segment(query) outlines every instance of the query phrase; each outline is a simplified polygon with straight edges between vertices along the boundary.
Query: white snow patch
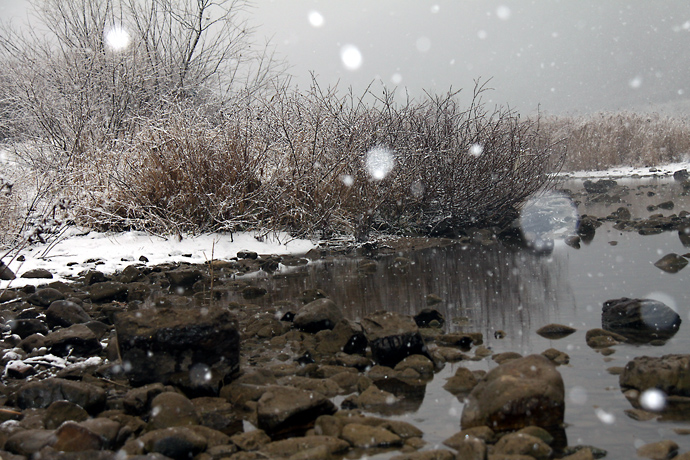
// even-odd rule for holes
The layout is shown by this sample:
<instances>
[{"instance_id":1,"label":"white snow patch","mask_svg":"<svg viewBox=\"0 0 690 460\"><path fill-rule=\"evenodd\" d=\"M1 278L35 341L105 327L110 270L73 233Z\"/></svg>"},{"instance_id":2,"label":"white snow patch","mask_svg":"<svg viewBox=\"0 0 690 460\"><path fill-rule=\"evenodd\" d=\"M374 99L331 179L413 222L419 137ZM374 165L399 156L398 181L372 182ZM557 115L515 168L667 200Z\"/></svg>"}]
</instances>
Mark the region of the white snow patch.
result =
<instances>
[{"instance_id":1,"label":"white snow patch","mask_svg":"<svg viewBox=\"0 0 690 460\"><path fill-rule=\"evenodd\" d=\"M67 281L85 270L95 269L107 274L115 273L134 263L140 263L139 259L142 255L148 259L147 265L154 265L171 262L204 263L212 259L227 260L237 256L237 252L243 250L253 251L259 254L301 254L307 252L316 246L312 241L300 239L294 239L286 233L279 232L261 236L254 232L244 232L229 234L209 234L179 238L173 237L164 238L143 232L106 233L92 232L85 234L79 228L70 228L56 244L50 243L33 245L20 251L20 255L26 259L22 262L5 257L3 260L16 275L17 279L10 281L0 281L0 291L8 286L19 287L29 284L39 285L57 281ZM47 269L54 275L53 279L29 279L21 278L21 274L35 268ZM96 258L97 262L85 262Z\"/></svg>"},{"instance_id":2,"label":"white snow patch","mask_svg":"<svg viewBox=\"0 0 690 460\"><path fill-rule=\"evenodd\" d=\"M636 176L642 177L661 176L672 176L675 171L683 169L690 169L690 161L682 161L684 162L673 163L651 167L617 167L606 170L598 171L586 171L564 172L558 176L576 178L620 178Z\"/></svg>"}]
</instances>

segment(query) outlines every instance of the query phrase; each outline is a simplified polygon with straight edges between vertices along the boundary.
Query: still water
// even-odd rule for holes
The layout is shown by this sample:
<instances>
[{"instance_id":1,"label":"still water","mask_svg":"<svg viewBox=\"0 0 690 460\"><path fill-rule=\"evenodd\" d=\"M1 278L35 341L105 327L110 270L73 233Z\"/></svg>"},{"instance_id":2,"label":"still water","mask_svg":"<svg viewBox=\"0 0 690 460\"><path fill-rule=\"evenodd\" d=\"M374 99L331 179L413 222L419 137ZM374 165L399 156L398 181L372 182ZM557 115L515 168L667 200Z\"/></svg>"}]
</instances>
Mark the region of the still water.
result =
<instances>
[{"instance_id":1,"label":"still water","mask_svg":"<svg viewBox=\"0 0 690 460\"><path fill-rule=\"evenodd\" d=\"M553 347L570 355L570 364L558 367L566 386L566 432L568 445L592 445L609 451L608 458L634 458L636 448L646 443L672 439L681 446L680 452L690 451L690 436L677 434L674 429L690 429L690 422L635 421L623 412L632 407L621 392L617 377L606 370L616 365L622 367L635 356L660 356L673 353L688 353L690 345L689 267L672 275L652 265L667 253L687 254L690 249L683 246L676 231L649 236L617 231L608 222L598 229L593 240L576 250L557 239L550 255L506 247L498 243L487 246L466 246L458 244L378 257L375 273L363 274L357 270L363 258L343 257L314 262L291 273L279 273L265 280L270 291L283 299L297 299L304 289L317 288L327 293L351 319L357 320L371 312L382 309L413 315L426 306L426 295L435 294L444 301L435 307L446 316L448 331L483 332L485 345L495 353L516 351L524 355L541 352ZM615 353L605 356L586 345L586 330L601 327L601 307L606 300L622 297L658 299L677 311L683 322L678 333L662 346L622 344L614 347ZM463 403L443 389L446 379L453 375L457 366L489 370L497 365L489 357L482 360L449 364L428 383L423 401L415 412L395 416L412 423L424 431L427 448L443 447L440 442L459 431ZM606 216L620 206L627 206L635 217L646 217L658 211L648 211L646 207L672 198L675 203L674 211L661 211L666 215L690 208L688 198L680 195L681 187L669 180L647 179L626 182L630 191L624 199L628 202L609 205L576 203L579 214ZM560 340L547 340L534 332L548 323L566 324L577 329L576 333ZM581 181L573 181L563 186L575 191L581 187ZM389 452L369 457L384 459L394 454ZM499 340L493 334L498 330L505 331L505 337ZM401 266L400 256L409 259L409 265Z\"/></svg>"}]
</instances>

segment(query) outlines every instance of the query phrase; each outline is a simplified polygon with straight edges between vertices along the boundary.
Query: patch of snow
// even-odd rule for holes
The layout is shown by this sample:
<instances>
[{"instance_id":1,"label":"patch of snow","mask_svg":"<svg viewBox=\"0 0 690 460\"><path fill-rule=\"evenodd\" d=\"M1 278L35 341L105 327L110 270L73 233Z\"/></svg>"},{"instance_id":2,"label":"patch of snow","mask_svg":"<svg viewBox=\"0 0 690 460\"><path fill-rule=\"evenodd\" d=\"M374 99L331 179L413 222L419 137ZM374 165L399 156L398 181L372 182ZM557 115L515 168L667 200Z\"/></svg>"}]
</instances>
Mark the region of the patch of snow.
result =
<instances>
[{"instance_id":1,"label":"patch of snow","mask_svg":"<svg viewBox=\"0 0 690 460\"><path fill-rule=\"evenodd\" d=\"M642 177L661 176L671 176L676 170L686 169L690 170L690 161L673 163L652 167L615 167L607 170L597 171L587 171L561 172L558 176L570 178L622 178L636 176Z\"/></svg>"},{"instance_id":2,"label":"patch of snow","mask_svg":"<svg viewBox=\"0 0 690 460\"><path fill-rule=\"evenodd\" d=\"M185 262L201 264L211 260L227 260L237 256L238 251L246 250L262 254L303 254L317 246L309 240L294 239L286 233L272 233L260 237L256 232L242 232L230 234L210 234L184 237L180 239L175 237L165 238L142 232L109 233L89 232L85 234L77 228L72 228L56 243L38 244L22 249L19 254L25 258L23 262L7 257L3 260L18 277L13 281L0 281L0 291L8 286L19 287L29 284L39 285L57 281L67 281L85 270L98 270L106 274L112 274L134 263L138 263L142 256L148 259L147 265L154 265L171 262ZM36 268L48 269L53 275L53 279L31 279L21 278L21 274Z\"/></svg>"}]
</instances>

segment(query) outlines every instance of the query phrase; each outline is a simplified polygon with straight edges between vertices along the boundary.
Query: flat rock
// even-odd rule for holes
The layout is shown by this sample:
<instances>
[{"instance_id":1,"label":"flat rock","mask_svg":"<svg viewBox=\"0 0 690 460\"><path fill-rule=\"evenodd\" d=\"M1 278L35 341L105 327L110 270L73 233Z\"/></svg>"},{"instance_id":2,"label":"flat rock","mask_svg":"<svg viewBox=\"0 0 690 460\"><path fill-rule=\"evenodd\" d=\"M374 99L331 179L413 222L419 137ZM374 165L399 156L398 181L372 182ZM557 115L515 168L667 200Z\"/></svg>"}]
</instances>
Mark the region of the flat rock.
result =
<instances>
[{"instance_id":1,"label":"flat rock","mask_svg":"<svg viewBox=\"0 0 690 460\"><path fill-rule=\"evenodd\" d=\"M21 278L30 279L53 279L53 274L49 270L41 268L36 268L34 269L28 270L21 275Z\"/></svg>"},{"instance_id":2,"label":"flat rock","mask_svg":"<svg viewBox=\"0 0 690 460\"><path fill-rule=\"evenodd\" d=\"M126 284L114 281L105 281L103 282L98 282L91 285L89 289L89 294L92 301L98 303L102 302L121 301L127 301L128 287Z\"/></svg>"},{"instance_id":3,"label":"flat rock","mask_svg":"<svg viewBox=\"0 0 690 460\"><path fill-rule=\"evenodd\" d=\"M619 378L620 387L624 390L634 389L640 392L653 388L661 390L668 396L681 396L690 397L690 355L673 354L660 357L651 357L645 356L637 357L627 363Z\"/></svg>"},{"instance_id":4,"label":"flat rock","mask_svg":"<svg viewBox=\"0 0 690 460\"><path fill-rule=\"evenodd\" d=\"M569 326L558 324L548 324L538 329L536 333L545 338L552 340L560 339L569 336L577 330Z\"/></svg>"},{"instance_id":5,"label":"flat rock","mask_svg":"<svg viewBox=\"0 0 690 460\"><path fill-rule=\"evenodd\" d=\"M544 441L534 436L523 433L511 433L504 436L495 444L493 452L496 454L513 455L525 455L533 458L536 460L548 460L551 458L553 451Z\"/></svg>"},{"instance_id":6,"label":"flat rock","mask_svg":"<svg viewBox=\"0 0 690 460\"><path fill-rule=\"evenodd\" d=\"M656 266L656 267L668 273L677 273L682 269L688 264L688 260L684 257L674 253L671 253L664 256L653 264Z\"/></svg>"},{"instance_id":7,"label":"flat rock","mask_svg":"<svg viewBox=\"0 0 690 460\"><path fill-rule=\"evenodd\" d=\"M67 300L57 300L59 301L52 302L45 313L46 317L46 321L51 328L58 326L63 327L68 327L75 324L85 323L91 321L90 317L81 306L74 302Z\"/></svg>"},{"instance_id":8,"label":"flat rock","mask_svg":"<svg viewBox=\"0 0 690 460\"><path fill-rule=\"evenodd\" d=\"M27 297L27 301L33 305L43 307L47 307L53 302L57 300L64 300L65 297L63 293L56 289L52 288L42 288Z\"/></svg>"},{"instance_id":9,"label":"flat rock","mask_svg":"<svg viewBox=\"0 0 690 460\"><path fill-rule=\"evenodd\" d=\"M345 426L342 431L341 438L348 442L351 446L361 448L386 447L398 446L402 445L403 439L383 427L365 425L357 423L350 423Z\"/></svg>"},{"instance_id":10,"label":"flat rock","mask_svg":"<svg viewBox=\"0 0 690 460\"><path fill-rule=\"evenodd\" d=\"M100 342L92 330L84 324L75 324L69 327L62 328L48 334L45 338L44 344L52 354L59 356L65 356L69 354L74 356L87 357L101 352L102 346Z\"/></svg>"},{"instance_id":11,"label":"flat rock","mask_svg":"<svg viewBox=\"0 0 690 460\"><path fill-rule=\"evenodd\" d=\"M670 440L665 440L663 441L646 444L637 449L637 454L639 457L648 458L654 460L669 460L677 456L679 448L678 444Z\"/></svg>"},{"instance_id":12,"label":"flat rock","mask_svg":"<svg viewBox=\"0 0 690 460\"><path fill-rule=\"evenodd\" d=\"M346 452L350 446L347 441L331 436L316 435L318 436L295 437L268 443L261 447L259 451L270 458L289 457L304 451L309 451L320 447L327 458L335 454Z\"/></svg>"}]
</instances>

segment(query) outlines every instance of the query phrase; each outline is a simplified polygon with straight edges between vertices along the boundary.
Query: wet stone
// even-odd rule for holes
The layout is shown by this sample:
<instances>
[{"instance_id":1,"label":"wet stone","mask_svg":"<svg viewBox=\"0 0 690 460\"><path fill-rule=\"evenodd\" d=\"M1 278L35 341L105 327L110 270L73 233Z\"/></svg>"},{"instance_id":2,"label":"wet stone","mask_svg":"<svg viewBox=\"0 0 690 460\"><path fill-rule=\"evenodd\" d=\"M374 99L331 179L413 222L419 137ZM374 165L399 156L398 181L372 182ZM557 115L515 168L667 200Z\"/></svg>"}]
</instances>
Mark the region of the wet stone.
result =
<instances>
[{"instance_id":1,"label":"wet stone","mask_svg":"<svg viewBox=\"0 0 690 460\"><path fill-rule=\"evenodd\" d=\"M401 438L388 430L384 428L375 426L364 425L357 423L351 423L344 426L342 431L341 438L348 442L351 446L361 448L384 447L400 446L403 442Z\"/></svg>"},{"instance_id":2,"label":"wet stone","mask_svg":"<svg viewBox=\"0 0 690 460\"><path fill-rule=\"evenodd\" d=\"M419 332L417 325L411 317L390 312L377 312L364 318L361 322L370 345L373 357L376 362L385 366L394 366L406 357L415 354L428 355L426 346Z\"/></svg>"},{"instance_id":3,"label":"wet stone","mask_svg":"<svg viewBox=\"0 0 690 460\"><path fill-rule=\"evenodd\" d=\"M311 426L318 416L334 414L337 410L335 406L329 399L318 393L288 387L270 386L262 395L258 401L257 410L257 420L260 428L270 434L287 433L304 429Z\"/></svg>"},{"instance_id":4,"label":"wet stone","mask_svg":"<svg viewBox=\"0 0 690 460\"><path fill-rule=\"evenodd\" d=\"M90 298L94 302L100 302L123 301L127 300L128 288L125 284L113 281L105 281L92 284L89 289Z\"/></svg>"},{"instance_id":5,"label":"wet stone","mask_svg":"<svg viewBox=\"0 0 690 460\"><path fill-rule=\"evenodd\" d=\"M636 299L623 298L605 301L602 310L602 329L613 332L623 336L629 341L640 343L647 343L656 339L667 340L675 335L681 324L681 319L675 311L661 302L649 299Z\"/></svg>"},{"instance_id":6,"label":"wet stone","mask_svg":"<svg viewBox=\"0 0 690 460\"><path fill-rule=\"evenodd\" d=\"M46 408L56 401L63 400L71 402L80 406L90 413L96 413L102 409L106 401L106 396L105 391L101 388L87 383L67 380L56 378L46 379L46 380L30 382L20 387L16 395L17 406L22 409L33 408Z\"/></svg>"},{"instance_id":7,"label":"wet stone","mask_svg":"<svg viewBox=\"0 0 690 460\"><path fill-rule=\"evenodd\" d=\"M25 272L21 275L21 278L30 279L53 279L53 274L49 270L40 268L35 268L37 269L32 269Z\"/></svg>"},{"instance_id":8,"label":"wet stone","mask_svg":"<svg viewBox=\"0 0 690 460\"><path fill-rule=\"evenodd\" d=\"M648 458L654 460L669 460L675 457L678 453L679 447L677 443L669 440L665 440L659 442L651 443L644 445L637 449L637 454L639 457Z\"/></svg>"},{"instance_id":9,"label":"wet stone","mask_svg":"<svg viewBox=\"0 0 690 460\"><path fill-rule=\"evenodd\" d=\"M537 330L536 333L545 338L552 340L560 339L569 336L577 330L569 326L557 324L549 324L542 327Z\"/></svg>"},{"instance_id":10,"label":"wet stone","mask_svg":"<svg viewBox=\"0 0 690 460\"><path fill-rule=\"evenodd\" d=\"M688 264L688 260L684 257L674 253L671 253L664 256L653 264L656 266L656 267L668 273L677 273L682 269Z\"/></svg>"},{"instance_id":11,"label":"wet stone","mask_svg":"<svg viewBox=\"0 0 690 460\"><path fill-rule=\"evenodd\" d=\"M92 330L85 325L81 324L76 324L69 327L60 329L54 332L49 333L45 338L44 344L52 354L59 356L73 355L74 356L87 357L98 353L102 350L102 346L98 339Z\"/></svg>"},{"instance_id":12,"label":"wet stone","mask_svg":"<svg viewBox=\"0 0 690 460\"><path fill-rule=\"evenodd\" d=\"M293 320L293 326L304 332L315 333L325 329L332 330L341 319L343 319L343 315L341 311L332 300L324 298L315 300L305 305L298 311Z\"/></svg>"},{"instance_id":13,"label":"wet stone","mask_svg":"<svg viewBox=\"0 0 690 460\"><path fill-rule=\"evenodd\" d=\"M43 288L36 291L36 292L28 296L27 301L32 304L38 306L43 307L47 307L53 302L59 300L63 300L65 297L63 293L56 289L52 288Z\"/></svg>"},{"instance_id":14,"label":"wet stone","mask_svg":"<svg viewBox=\"0 0 690 460\"><path fill-rule=\"evenodd\" d=\"M57 300L59 301L52 302L45 313L47 322L52 329L57 326L66 327L80 323L85 323L91 320L90 316L86 313L82 307L74 302L67 300Z\"/></svg>"}]
</instances>

